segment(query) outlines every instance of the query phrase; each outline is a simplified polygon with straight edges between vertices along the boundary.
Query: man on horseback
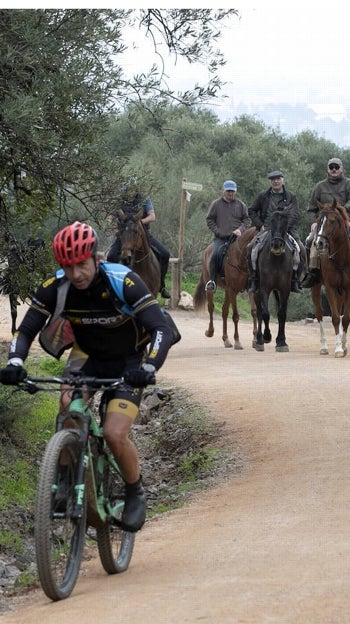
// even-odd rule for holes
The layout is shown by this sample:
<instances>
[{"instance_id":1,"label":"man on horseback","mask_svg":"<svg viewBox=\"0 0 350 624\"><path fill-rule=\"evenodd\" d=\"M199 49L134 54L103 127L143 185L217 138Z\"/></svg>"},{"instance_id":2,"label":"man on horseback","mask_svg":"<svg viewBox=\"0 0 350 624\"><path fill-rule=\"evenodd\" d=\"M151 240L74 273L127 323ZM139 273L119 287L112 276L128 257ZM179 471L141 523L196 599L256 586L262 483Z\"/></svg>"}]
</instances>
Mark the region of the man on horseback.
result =
<instances>
[{"instance_id":1,"label":"man on horseback","mask_svg":"<svg viewBox=\"0 0 350 624\"><path fill-rule=\"evenodd\" d=\"M131 210L136 213L142 205L143 211L143 215L141 221L146 230L150 246L155 253L160 265L161 279L159 292L163 298L169 299L171 296L165 285L165 277L168 269L170 254L166 247L153 236L150 231L150 223L155 221L156 217L153 205L149 197L145 198L137 191L130 202L126 196L122 199L121 209L127 212ZM106 260L112 262L120 262L120 258L121 248L120 239L116 233L116 238L109 251ZM117 213L112 213L114 217Z\"/></svg>"},{"instance_id":2,"label":"man on horseback","mask_svg":"<svg viewBox=\"0 0 350 624\"><path fill-rule=\"evenodd\" d=\"M209 229L213 232L214 236L213 249L209 265L210 278L205 287L205 290L215 292L217 275L221 266L229 244L242 234L251 224L247 207L242 201L236 198L237 184L232 180L226 180L223 184L223 193L221 197L213 201L210 206L207 214L206 221Z\"/></svg>"},{"instance_id":3,"label":"man on horseback","mask_svg":"<svg viewBox=\"0 0 350 624\"><path fill-rule=\"evenodd\" d=\"M288 212L288 238L287 242L294 254L293 273L291 287L291 292L301 293L300 277L306 259L305 250L300 238L297 228L300 218L298 203L296 195L287 189L284 184L284 174L280 171L269 172L267 176L270 183L270 188L259 193L249 210L249 214L253 224L259 230L258 234L248 246L247 252L247 256L249 271L249 292L255 292L258 288L257 261L258 255L265 242L270 225L271 216L276 210Z\"/></svg>"},{"instance_id":4,"label":"man on horseback","mask_svg":"<svg viewBox=\"0 0 350 624\"><path fill-rule=\"evenodd\" d=\"M306 240L306 247L309 254L309 270L302 283L303 288L310 288L319 283L321 279L320 270L320 260L318 252L315 245L315 235L317 227L316 219L319 211L316 201L318 201L322 204L331 203L334 197L342 206L343 204L350 216L350 179L345 177L342 161L338 158L332 158L328 161L327 168L327 178L317 183L313 191L307 210L307 213L313 214L314 220L311 226L311 230Z\"/></svg>"}]
</instances>

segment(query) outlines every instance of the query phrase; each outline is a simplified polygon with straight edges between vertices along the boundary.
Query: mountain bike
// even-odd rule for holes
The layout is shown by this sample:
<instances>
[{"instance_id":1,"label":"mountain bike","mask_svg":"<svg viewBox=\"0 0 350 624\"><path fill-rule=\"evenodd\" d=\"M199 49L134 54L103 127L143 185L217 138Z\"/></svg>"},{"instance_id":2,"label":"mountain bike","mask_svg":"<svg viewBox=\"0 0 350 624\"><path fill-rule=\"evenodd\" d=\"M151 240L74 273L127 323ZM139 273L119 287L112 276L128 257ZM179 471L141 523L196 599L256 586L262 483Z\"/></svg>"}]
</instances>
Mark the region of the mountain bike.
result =
<instances>
[{"instance_id":1,"label":"mountain bike","mask_svg":"<svg viewBox=\"0 0 350 624\"><path fill-rule=\"evenodd\" d=\"M94 527L100 560L105 571L109 574L121 573L128 568L134 548L135 534L122 529L120 522L124 504L124 482L118 465L103 439L103 424L107 401L106 392L123 384L123 379L101 379L83 376L79 373L64 377L27 377L18 388L33 394L39 391L58 391L62 384L70 386L73 392L68 414L57 416L56 431L48 443L40 467L35 510L34 529L36 557L39 580L46 595L54 601L67 598L73 590L79 574L87 528ZM90 395L98 390L102 392L96 417L90 403L85 401L86 393Z\"/></svg>"}]
</instances>

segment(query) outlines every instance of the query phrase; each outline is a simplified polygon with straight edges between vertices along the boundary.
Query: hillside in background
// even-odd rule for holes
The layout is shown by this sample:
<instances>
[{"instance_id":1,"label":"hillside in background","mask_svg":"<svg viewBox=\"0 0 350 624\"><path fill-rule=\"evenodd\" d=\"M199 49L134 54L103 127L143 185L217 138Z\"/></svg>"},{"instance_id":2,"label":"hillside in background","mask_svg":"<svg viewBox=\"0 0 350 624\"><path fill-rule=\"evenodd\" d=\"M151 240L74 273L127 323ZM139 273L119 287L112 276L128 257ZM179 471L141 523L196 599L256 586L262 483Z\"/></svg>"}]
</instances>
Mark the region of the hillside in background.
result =
<instances>
[{"instance_id":1,"label":"hillside in background","mask_svg":"<svg viewBox=\"0 0 350 624\"><path fill-rule=\"evenodd\" d=\"M340 147L346 148L350 146L350 108L342 111L335 106L332 116L315 112L311 107L302 104L294 105L275 103L259 105L260 104L247 104L243 103L237 104L232 103L219 107L212 107L212 111L218 116L221 121L232 121L237 117L244 115L253 116L257 121L261 121L265 124L274 128L278 128L281 132L292 136L302 131L307 130L314 132L319 136L333 142Z\"/></svg>"}]
</instances>

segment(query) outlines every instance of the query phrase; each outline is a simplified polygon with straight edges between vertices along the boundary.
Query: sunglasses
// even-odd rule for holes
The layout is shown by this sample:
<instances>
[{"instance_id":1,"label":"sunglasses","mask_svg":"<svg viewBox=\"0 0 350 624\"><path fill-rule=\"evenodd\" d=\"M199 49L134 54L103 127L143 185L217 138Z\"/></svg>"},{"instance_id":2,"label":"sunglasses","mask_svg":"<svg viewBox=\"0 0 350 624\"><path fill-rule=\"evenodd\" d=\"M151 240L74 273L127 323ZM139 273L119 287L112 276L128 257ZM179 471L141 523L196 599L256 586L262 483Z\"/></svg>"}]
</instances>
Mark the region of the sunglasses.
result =
<instances>
[{"instance_id":1,"label":"sunglasses","mask_svg":"<svg viewBox=\"0 0 350 624\"><path fill-rule=\"evenodd\" d=\"M332 170L339 170L340 168L341 167L337 164L331 164L330 166L329 164L329 169Z\"/></svg>"}]
</instances>

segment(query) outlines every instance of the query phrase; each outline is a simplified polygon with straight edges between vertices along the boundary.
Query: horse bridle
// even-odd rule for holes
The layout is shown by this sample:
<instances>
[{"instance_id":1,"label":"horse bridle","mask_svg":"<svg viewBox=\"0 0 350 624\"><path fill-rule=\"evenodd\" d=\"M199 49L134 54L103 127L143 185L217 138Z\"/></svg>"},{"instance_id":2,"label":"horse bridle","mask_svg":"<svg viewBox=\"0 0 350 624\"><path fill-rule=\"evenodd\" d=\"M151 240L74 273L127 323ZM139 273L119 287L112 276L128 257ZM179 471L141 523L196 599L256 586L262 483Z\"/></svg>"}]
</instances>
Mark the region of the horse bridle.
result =
<instances>
[{"instance_id":1,"label":"horse bridle","mask_svg":"<svg viewBox=\"0 0 350 624\"><path fill-rule=\"evenodd\" d=\"M331 252L331 242L334 235L336 224L341 224L342 220L338 213L334 210L329 211L322 211L319 218L320 222L317 229L315 239L315 244L317 248L317 239L325 239L326 243L324 251L318 249L320 254L328 252L329 259L333 259L336 254L342 247L345 243L332 253ZM335 218L334 224L331 224L332 228L330 235L326 235L322 234L322 230L326 221L328 216L332 214Z\"/></svg>"},{"instance_id":2,"label":"horse bridle","mask_svg":"<svg viewBox=\"0 0 350 624\"><path fill-rule=\"evenodd\" d=\"M141 263L143 261L149 256L151 252L151 248L140 258L136 260L136 252L141 251L142 253L142 249L135 248L123 246L121 247L121 258L122 256L122 251L126 251L130 253L130 256L133 260L135 264ZM138 227L138 222L131 218L127 221L131 222L134 227L135 225L135 229L132 233L142 242L143 239ZM126 229L127 225L126 222L124 229ZM140 221L141 227L143 227L143 225Z\"/></svg>"}]
</instances>

